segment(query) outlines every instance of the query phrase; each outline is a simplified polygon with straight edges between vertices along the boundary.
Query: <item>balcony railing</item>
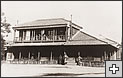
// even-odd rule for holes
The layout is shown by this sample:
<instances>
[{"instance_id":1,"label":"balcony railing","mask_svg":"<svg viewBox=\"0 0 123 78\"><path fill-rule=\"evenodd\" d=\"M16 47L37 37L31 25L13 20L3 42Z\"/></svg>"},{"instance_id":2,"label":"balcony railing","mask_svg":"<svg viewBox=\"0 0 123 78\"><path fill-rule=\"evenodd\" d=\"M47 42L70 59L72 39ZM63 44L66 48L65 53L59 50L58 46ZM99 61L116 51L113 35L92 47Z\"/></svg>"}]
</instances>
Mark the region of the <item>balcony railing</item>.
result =
<instances>
[{"instance_id":1,"label":"balcony railing","mask_svg":"<svg viewBox=\"0 0 123 78\"><path fill-rule=\"evenodd\" d=\"M53 42L66 41L66 39L65 35L60 35L56 36L53 36L55 37L50 36L36 37L31 37L33 38L27 37L25 39L21 37L16 37L14 38L14 42Z\"/></svg>"}]
</instances>

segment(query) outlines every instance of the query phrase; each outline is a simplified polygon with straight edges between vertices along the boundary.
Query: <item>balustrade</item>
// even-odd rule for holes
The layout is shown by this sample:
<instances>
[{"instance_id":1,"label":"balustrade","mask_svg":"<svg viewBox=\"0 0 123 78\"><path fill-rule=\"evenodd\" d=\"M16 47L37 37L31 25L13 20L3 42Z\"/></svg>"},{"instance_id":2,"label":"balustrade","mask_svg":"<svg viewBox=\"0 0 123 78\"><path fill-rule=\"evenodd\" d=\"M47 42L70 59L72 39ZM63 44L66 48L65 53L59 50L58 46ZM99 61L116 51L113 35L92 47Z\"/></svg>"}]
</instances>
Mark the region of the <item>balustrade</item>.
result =
<instances>
[{"instance_id":1,"label":"balustrade","mask_svg":"<svg viewBox=\"0 0 123 78\"><path fill-rule=\"evenodd\" d=\"M38 36L30 38L28 38L28 40L25 39L21 37L15 37L14 41L15 40L14 42L31 42L44 41L44 42L47 41L65 41L66 37L65 39L65 35L59 35L55 36Z\"/></svg>"}]
</instances>

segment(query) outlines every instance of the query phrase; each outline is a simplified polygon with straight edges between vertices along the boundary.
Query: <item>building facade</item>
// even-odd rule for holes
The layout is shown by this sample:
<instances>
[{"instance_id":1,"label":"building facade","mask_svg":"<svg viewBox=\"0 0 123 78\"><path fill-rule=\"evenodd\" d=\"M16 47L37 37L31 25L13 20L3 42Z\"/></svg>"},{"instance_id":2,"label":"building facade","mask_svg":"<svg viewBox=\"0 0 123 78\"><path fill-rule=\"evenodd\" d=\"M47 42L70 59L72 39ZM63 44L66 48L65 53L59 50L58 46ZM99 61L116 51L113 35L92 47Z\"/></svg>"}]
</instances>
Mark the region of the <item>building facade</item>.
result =
<instances>
[{"instance_id":1,"label":"building facade","mask_svg":"<svg viewBox=\"0 0 123 78\"><path fill-rule=\"evenodd\" d=\"M77 57L81 57L81 62L82 60L85 64L86 61L90 62L89 61L93 62L96 61L104 62L104 60L116 60L118 56L118 50L117 45L119 44L114 41L107 39L99 39L88 34L82 31L81 32L82 27L77 25L74 23L68 20L61 18L56 18L54 19L45 19L33 21L18 25L14 27L13 26L14 33L14 37L13 44L6 46L8 47L7 52L8 53L6 58L8 59L9 56L14 56L12 60L19 60L21 59L28 60L32 59L36 60L41 63L41 64L45 62L47 63L51 62L56 64L59 63L61 64L63 61L61 60L67 61L67 64L76 63L76 62L79 58Z\"/></svg>"}]
</instances>

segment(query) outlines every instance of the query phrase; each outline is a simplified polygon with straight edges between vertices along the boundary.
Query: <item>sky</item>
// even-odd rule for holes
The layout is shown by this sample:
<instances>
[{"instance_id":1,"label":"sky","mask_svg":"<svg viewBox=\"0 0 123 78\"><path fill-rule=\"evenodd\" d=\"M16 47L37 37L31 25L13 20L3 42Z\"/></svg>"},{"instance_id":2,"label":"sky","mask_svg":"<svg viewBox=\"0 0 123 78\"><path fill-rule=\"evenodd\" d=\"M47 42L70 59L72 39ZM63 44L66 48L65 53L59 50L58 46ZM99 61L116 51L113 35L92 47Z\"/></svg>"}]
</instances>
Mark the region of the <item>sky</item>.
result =
<instances>
[{"instance_id":1,"label":"sky","mask_svg":"<svg viewBox=\"0 0 123 78\"><path fill-rule=\"evenodd\" d=\"M122 37L122 1L1 1L1 11L4 12L8 22L13 26L15 26L17 22L17 19L19 24L36 20L41 19L58 18L64 18L70 20L71 17L70 17L72 13L72 22L73 22L78 25L83 27L83 31L85 31L89 33L90 34L102 36L113 40L119 43L121 43ZM7 38L9 40L13 40L13 31L11 32Z\"/></svg>"}]
</instances>

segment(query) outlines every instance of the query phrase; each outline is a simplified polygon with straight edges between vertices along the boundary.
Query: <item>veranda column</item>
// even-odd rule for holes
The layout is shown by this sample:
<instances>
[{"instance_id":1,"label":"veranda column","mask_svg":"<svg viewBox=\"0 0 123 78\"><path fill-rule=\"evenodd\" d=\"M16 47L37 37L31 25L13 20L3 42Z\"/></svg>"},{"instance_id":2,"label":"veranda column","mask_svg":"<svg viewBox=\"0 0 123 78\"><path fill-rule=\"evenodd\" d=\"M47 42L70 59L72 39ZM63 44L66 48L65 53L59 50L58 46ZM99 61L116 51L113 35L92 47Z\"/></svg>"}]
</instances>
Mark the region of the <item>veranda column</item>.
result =
<instances>
[{"instance_id":1,"label":"veranda column","mask_svg":"<svg viewBox=\"0 0 123 78\"><path fill-rule=\"evenodd\" d=\"M80 56L80 52L78 52L78 56Z\"/></svg>"},{"instance_id":2,"label":"veranda column","mask_svg":"<svg viewBox=\"0 0 123 78\"><path fill-rule=\"evenodd\" d=\"M101 61L104 61L104 56L102 56L101 59Z\"/></svg>"},{"instance_id":3,"label":"veranda column","mask_svg":"<svg viewBox=\"0 0 123 78\"><path fill-rule=\"evenodd\" d=\"M23 41L25 37L24 36L24 35L25 34L23 30L23 37L22 41Z\"/></svg>"},{"instance_id":4,"label":"veranda column","mask_svg":"<svg viewBox=\"0 0 123 78\"><path fill-rule=\"evenodd\" d=\"M112 53L110 51L110 60L112 60Z\"/></svg>"},{"instance_id":5,"label":"veranda column","mask_svg":"<svg viewBox=\"0 0 123 78\"><path fill-rule=\"evenodd\" d=\"M33 33L34 33L34 41L35 39L35 29Z\"/></svg>"},{"instance_id":6,"label":"veranda column","mask_svg":"<svg viewBox=\"0 0 123 78\"><path fill-rule=\"evenodd\" d=\"M28 59L30 59L30 53L29 51Z\"/></svg>"},{"instance_id":7,"label":"veranda column","mask_svg":"<svg viewBox=\"0 0 123 78\"><path fill-rule=\"evenodd\" d=\"M40 60L40 52L38 52L38 60Z\"/></svg>"},{"instance_id":8,"label":"veranda column","mask_svg":"<svg viewBox=\"0 0 123 78\"><path fill-rule=\"evenodd\" d=\"M109 57L107 53L106 56L106 60L109 60Z\"/></svg>"},{"instance_id":9,"label":"veranda column","mask_svg":"<svg viewBox=\"0 0 123 78\"><path fill-rule=\"evenodd\" d=\"M112 58L112 60L116 60L116 51L114 51Z\"/></svg>"},{"instance_id":10,"label":"veranda column","mask_svg":"<svg viewBox=\"0 0 123 78\"><path fill-rule=\"evenodd\" d=\"M107 60L106 50L104 53L104 60Z\"/></svg>"},{"instance_id":11,"label":"veranda column","mask_svg":"<svg viewBox=\"0 0 123 78\"><path fill-rule=\"evenodd\" d=\"M121 47L117 50L116 57L117 55L116 59L118 60L122 60L121 59L122 48Z\"/></svg>"},{"instance_id":12,"label":"veranda column","mask_svg":"<svg viewBox=\"0 0 123 78\"><path fill-rule=\"evenodd\" d=\"M55 29L53 29L53 35L52 33L53 39L53 43L55 39Z\"/></svg>"},{"instance_id":13,"label":"veranda column","mask_svg":"<svg viewBox=\"0 0 123 78\"><path fill-rule=\"evenodd\" d=\"M68 39L68 27L66 27L65 36L66 42Z\"/></svg>"},{"instance_id":14,"label":"veranda column","mask_svg":"<svg viewBox=\"0 0 123 78\"><path fill-rule=\"evenodd\" d=\"M40 52L38 52L38 62L36 63L40 64Z\"/></svg>"},{"instance_id":15,"label":"veranda column","mask_svg":"<svg viewBox=\"0 0 123 78\"><path fill-rule=\"evenodd\" d=\"M40 35L41 42L42 40L42 30L40 30L41 37Z\"/></svg>"},{"instance_id":16,"label":"veranda column","mask_svg":"<svg viewBox=\"0 0 123 78\"><path fill-rule=\"evenodd\" d=\"M15 43L16 32L15 28L14 31L14 41Z\"/></svg>"},{"instance_id":17,"label":"veranda column","mask_svg":"<svg viewBox=\"0 0 123 78\"><path fill-rule=\"evenodd\" d=\"M33 42L33 31L32 29L32 34L31 39Z\"/></svg>"},{"instance_id":18,"label":"veranda column","mask_svg":"<svg viewBox=\"0 0 123 78\"><path fill-rule=\"evenodd\" d=\"M52 52L51 50L50 61L52 61Z\"/></svg>"},{"instance_id":19,"label":"veranda column","mask_svg":"<svg viewBox=\"0 0 123 78\"><path fill-rule=\"evenodd\" d=\"M21 51L19 54L19 60L21 60Z\"/></svg>"}]
</instances>

